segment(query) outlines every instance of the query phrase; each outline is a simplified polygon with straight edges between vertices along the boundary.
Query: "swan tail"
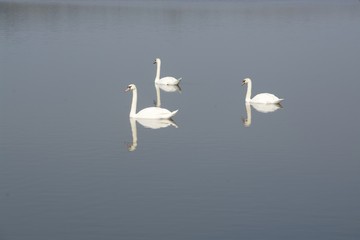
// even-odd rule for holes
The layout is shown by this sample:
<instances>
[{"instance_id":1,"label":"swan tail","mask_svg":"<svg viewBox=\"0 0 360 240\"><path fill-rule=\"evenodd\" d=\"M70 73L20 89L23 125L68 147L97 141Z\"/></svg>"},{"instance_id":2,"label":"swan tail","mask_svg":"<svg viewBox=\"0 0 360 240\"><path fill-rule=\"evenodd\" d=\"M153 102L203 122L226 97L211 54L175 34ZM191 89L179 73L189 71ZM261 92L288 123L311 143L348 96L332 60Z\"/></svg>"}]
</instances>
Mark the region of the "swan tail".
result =
<instances>
[{"instance_id":1,"label":"swan tail","mask_svg":"<svg viewBox=\"0 0 360 240\"><path fill-rule=\"evenodd\" d=\"M181 77L177 79L176 78L177 82L175 85L179 86L180 83L182 79L182 77Z\"/></svg>"},{"instance_id":2,"label":"swan tail","mask_svg":"<svg viewBox=\"0 0 360 240\"><path fill-rule=\"evenodd\" d=\"M172 112L171 111L170 118L174 116L178 111L178 109L176 110Z\"/></svg>"}]
</instances>

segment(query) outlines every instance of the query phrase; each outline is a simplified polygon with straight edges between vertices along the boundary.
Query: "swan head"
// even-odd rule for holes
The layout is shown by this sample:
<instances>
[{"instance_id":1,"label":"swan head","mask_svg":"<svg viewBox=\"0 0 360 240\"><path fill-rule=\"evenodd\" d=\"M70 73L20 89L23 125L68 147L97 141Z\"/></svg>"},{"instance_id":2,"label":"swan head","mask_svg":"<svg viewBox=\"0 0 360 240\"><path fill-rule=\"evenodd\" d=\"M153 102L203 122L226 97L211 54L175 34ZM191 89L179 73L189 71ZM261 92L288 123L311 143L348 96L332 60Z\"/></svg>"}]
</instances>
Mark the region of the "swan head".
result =
<instances>
[{"instance_id":1,"label":"swan head","mask_svg":"<svg viewBox=\"0 0 360 240\"><path fill-rule=\"evenodd\" d=\"M242 85L244 85L252 81L251 80L250 78L246 78L242 81Z\"/></svg>"},{"instance_id":2,"label":"swan head","mask_svg":"<svg viewBox=\"0 0 360 240\"><path fill-rule=\"evenodd\" d=\"M161 62L160 58L156 58L153 63L154 64L160 64Z\"/></svg>"},{"instance_id":3,"label":"swan head","mask_svg":"<svg viewBox=\"0 0 360 240\"><path fill-rule=\"evenodd\" d=\"M126 92L131 90L131 91L136 89L136 88L135 84L129 84L125 91L126 91Z\"/></svg>"}]
</instances>

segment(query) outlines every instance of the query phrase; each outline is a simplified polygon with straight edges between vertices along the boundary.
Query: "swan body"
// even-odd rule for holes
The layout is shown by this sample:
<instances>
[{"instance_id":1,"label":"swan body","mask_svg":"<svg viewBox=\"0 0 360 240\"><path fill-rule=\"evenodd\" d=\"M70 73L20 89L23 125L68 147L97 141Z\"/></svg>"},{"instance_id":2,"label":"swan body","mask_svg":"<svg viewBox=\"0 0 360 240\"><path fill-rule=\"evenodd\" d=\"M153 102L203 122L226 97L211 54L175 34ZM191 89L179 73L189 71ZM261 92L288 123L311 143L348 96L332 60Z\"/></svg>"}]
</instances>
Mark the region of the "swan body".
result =
<instances>
[{"instance_id":1,"label":"swan body","mask_svg":"<svg viewBox=\"0 0 360 240\"><path fill-rule=\"evenodd\" d=\"M172 112L164 108L156 107L150 107L143 109L137 113L136 114L137 102L137 89L135 85L134 84L130 84L125 91L129 91L131 90L133 92L131 108L129 116L132 118L156 119L168 119L172 117L176 114L178 110L176 110Z\"/></svg>"},{"instance_id":2,"label":"swan body","mask_svg":"<svg viewBox=\"0 0 360 240\"><path fill-rule=\"evenodd\" d=\"M251 103L273 104L279 103L284 100L279 98L273 94L267 93L261 93L256 95L252 98L251 99L252 87L252 82L250 78L245 78L242 83L242 85L247 84L247 91L245 101Z\"/></svg>"},{"instance_id":3,"label":"swan body","mask_svg":"<svg viewBox=\"0 0 360 240\"><path fill-rule=\"evenodd\" d=\"M173 77L169 76L161 78L160 79L160 74L161 62L160 58L156 58L154 62L154 64L157 64L157 67L155 81L156 84L171 85L178 85L180 82L181 78L177 79Z\"/></svg>"}]
</instances>

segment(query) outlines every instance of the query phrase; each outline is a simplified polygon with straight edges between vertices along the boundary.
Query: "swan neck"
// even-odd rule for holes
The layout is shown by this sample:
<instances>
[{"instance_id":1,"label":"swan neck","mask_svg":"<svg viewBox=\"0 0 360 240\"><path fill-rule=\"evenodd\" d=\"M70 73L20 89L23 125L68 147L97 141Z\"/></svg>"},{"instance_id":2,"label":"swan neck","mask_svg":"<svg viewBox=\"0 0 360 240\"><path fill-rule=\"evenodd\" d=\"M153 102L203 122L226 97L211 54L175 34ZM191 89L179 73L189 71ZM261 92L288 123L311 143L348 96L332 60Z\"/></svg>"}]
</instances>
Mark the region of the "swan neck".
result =
<instances>
[{"instance_id":1,"label":"swan neck","mask_svg":"<svg viewBox=\"0 0 360 240\"><path fill-rule=\"evenodd\" d=\"M132 92L133 96L132 94L132 102L131 104L130 115L128 116L133 117L136 115L137 101L137 89L134 89Z\"/></svg>"},{"instance_id":2,"label":"swan neck","mask_svg":"<svg viewBox=\"0 0 360 240\"><path fill-rule=\"evenodd\" d=\"M156 64L157 68L156 73L155 81L160 79L160 74L161 62L157 62Z\"/></svg>"},{"instance_id":3,"label":"swan neck","mask_svg":"<svg viewBox=\"0 0 360 240\"><path fill-rule=\"evenodd\" d=\"M247 84L247 90L245 100L246 102L250 102L251 98L252 90L252 83L250 80Z\"/></svg>"}]
</instances>

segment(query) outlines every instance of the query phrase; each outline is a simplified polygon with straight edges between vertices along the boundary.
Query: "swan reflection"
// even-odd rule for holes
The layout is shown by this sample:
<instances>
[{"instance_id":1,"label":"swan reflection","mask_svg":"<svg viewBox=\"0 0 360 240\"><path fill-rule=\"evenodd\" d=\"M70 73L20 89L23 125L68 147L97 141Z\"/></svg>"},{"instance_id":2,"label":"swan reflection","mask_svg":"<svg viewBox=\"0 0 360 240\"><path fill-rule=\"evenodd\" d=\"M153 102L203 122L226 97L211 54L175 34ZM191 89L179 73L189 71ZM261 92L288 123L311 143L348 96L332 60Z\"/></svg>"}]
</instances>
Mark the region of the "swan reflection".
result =
<instances>
[{"instance_id":1,"label":"swan reflection","mask_svg":"<svg viewBox=\"0 0 360 240\"><path fill-rule=\"evenodd\" d=\"M147 128L156 129L165 128L171 126L178 128L178 127L175 122L171 119L137 119L135 120L143 126L143 127Z\"/></svg>"},{"instance_id":2,"label":"swan reflection","mask_svg":"<svg viewBox=\"0 0 360 240\"><path fill-rule=\"evenodd\" d=\"M281 104L280 103L272 104L252 103L245 103L246 112L247 114L247 118L242 118L243 124L245 127L249 127L251 125L252 117L251 110L251 106L256 110L259 112L266 113L274 112L279 109L282 108L283 108Z\"/></svg>"},{"instance_id":3,"label":"swan reflection","mask_svg":"<svg viewBox=\"0 0 360 240\"><path fill-rule=\"evenodd\" d=\"M154 102L156 107L161 107L161 99L160 94L161 90L162 90L166 92L177 92L181 93L181 89L179 85L164 85L155 83L156 94L156 98L157 98L155 102Z\"/></svg>"},{"instance_id":4,"label":"swan reflection","mask_svg":"<svg viewBox=\"0 0 360 240\"><path fill-rule=\"evenodd\" d=\"M245 103L246 112L247 116L246 118L242 118L243 125L246 127L249 127L251 124L251 118L252 116L251 111L251 107L249 103Z\"/></svg>"},{"instance_id":5,"label":"swan reflection","mask_svg":"<svg viewBox=\"0 0 360 240\"><path fill-rule=\"evenodd\" d=\"M160 89L166 92L177 92L181 93L181 87L178 85L165 85L155 84L158 85Z\"/></svg>"},{"instance_id":6,"label":"swan reflection","mask_svg":"<svg viewBox=\"0 0 360 240\"><path fill-rule=\"evenodd\" d=\"M128 145L128 151L135 151L137 147L137 134L136 119L132 118L128 118L130 119L131 130L132 134L132 138L133 142Z\"/></svg>"},{"instance_id":7,"label":"swan reflection","mask_svg":"<svg viewBox=\"0 0 360 240\"><path fill-rule=\"evenodd\" d=\"M251 105L254 109L258 111L258 112L267 113L273 112L281 108L283 108L281 104L280 103L272 104L267 104L255 103L251 103Z\"/></svg>"},{"instance_id":8,"label":"swan reflection","mask_svg":"<svg viewBox=\"0 0 360 240\"><path fill-rule=\"evenodd\" d=\"M137 122L141 125L146 128L155 129L165 128L171 126L178 128L178 127L175 122L171 119L141 119L129 118L131 127L132 137L132 141L133 142L128 145L128 151L135 151L137 147L137 140L138 142L137 133Z\"/></svg>"}]
</instances>

